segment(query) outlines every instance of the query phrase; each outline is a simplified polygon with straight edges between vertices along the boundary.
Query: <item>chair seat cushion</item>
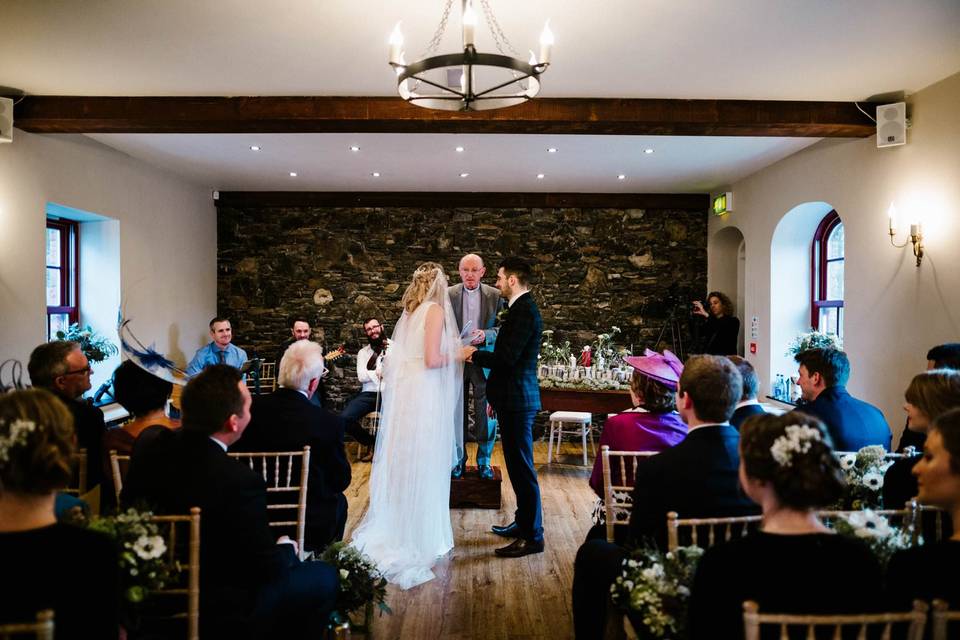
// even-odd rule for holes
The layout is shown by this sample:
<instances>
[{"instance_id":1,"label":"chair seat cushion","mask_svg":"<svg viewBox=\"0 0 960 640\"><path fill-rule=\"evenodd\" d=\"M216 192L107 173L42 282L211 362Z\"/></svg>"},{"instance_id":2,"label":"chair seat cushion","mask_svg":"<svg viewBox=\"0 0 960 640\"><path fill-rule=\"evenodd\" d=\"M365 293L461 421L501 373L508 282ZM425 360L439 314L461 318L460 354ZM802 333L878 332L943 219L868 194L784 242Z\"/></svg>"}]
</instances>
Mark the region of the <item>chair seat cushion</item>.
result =
<instances>
[{"instance_id":1,"label":"chair seat cushion","mask_svg":"<svg viewBox=\"0 0 960 640\"><path fill-rule=\"evenodd\" d=\"M582 424L591 423L592 419L592 414L587 412L557 411L550 414L550 421L582 423Z\"/></svg>"}]
</instances>

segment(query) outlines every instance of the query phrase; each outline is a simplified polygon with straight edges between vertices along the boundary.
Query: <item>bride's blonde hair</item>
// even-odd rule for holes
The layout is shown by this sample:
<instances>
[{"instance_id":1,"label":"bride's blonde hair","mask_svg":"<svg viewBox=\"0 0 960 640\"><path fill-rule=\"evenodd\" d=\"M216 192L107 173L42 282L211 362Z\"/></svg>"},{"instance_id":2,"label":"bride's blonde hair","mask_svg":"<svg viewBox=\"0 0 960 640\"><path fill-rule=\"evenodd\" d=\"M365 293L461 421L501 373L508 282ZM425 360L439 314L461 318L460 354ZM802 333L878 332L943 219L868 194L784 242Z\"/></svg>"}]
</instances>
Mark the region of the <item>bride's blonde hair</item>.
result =
<instances>
[{"instance_id":1,"label":"bride's blonde hair","mask_svg":"<svg viewBox=\"0 0 960 640\"><path fill-rule=\"evenodd\" d=\"M408 312L412 313L424 300L426 296L437 277L445 275L441 265L434 262L425 262L418 267L414 272L412 281L404 293L402 299L403 308Z\"/></svg>"}]
</instances>

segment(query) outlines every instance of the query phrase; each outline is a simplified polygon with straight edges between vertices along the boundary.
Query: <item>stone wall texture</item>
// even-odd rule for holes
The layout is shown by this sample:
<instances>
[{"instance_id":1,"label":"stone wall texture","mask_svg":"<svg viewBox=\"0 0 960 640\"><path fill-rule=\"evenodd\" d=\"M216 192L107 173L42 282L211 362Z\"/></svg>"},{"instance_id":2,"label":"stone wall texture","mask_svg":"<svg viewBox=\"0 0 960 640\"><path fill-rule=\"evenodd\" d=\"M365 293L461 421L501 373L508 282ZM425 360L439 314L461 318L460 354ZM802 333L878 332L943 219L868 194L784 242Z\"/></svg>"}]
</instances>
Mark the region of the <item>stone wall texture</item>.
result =
<instances>
[{"instance_id":1,"label":"stone wall texture","mask_svg":"<svg viewBox=\"0 0 960 640\"><path fill-rule=\"evenodd\" d=\"M376 315L386 322L389 331L401 313L400 299L415 267L429 259L443 264L452 284L459 282L457 263L465 253L479 253L487 263L486 283L494 285L498 260L511 254L528 258L536 269L533 289L547 328L556 330L556 340L584 346L615 325L623 330L618 342L638 350L654 346L675 305L683 339L686 345L689 301L705 296L707 264L707 212L664 209L539 208L292 207L221 205L218 211L218 312L232 319L237 345L271 360L279 344L289 335L289 317L302 313L311 321L316 339L329 349L342 345L353 355L365 341L360 327L364 318ZM343 358L327 381L327 392L334 407L358 389L353 358Z\"/></svg>"}]
</instances>

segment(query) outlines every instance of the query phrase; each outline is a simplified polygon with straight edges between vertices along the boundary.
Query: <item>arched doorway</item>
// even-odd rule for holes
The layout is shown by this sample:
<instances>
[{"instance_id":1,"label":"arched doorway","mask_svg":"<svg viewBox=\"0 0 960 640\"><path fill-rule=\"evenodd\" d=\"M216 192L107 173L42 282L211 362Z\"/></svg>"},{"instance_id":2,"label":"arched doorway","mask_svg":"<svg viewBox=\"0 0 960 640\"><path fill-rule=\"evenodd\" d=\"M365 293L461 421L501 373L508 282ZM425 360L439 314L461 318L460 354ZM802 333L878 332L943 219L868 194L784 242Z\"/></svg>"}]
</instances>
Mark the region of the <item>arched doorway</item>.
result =
<instances>
[{"instance_id":1,"label":"arched doorway","mask_svg":"<svg viewBox=\"0 0 960 640\"><path fill-rule=\"evenodd\" d=\"M708 244L708 289L722 292L728 295L735 305L735 314L741 321L741 328L738 340L738 353L742 355L744 351L744 328L749 321L745 316L745 262L746 250L744 236L738 227L728 226L716 232L711 238Z\"/></svg>"}]
</instances>

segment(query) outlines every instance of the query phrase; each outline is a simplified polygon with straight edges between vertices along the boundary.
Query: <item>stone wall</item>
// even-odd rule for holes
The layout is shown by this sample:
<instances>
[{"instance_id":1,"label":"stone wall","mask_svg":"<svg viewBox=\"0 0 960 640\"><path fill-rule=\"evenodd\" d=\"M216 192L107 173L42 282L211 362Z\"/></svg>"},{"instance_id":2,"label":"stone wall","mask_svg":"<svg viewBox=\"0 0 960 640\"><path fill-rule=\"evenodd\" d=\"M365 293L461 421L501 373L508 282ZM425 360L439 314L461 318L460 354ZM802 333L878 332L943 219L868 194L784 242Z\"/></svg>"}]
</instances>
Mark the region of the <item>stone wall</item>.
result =
<instances>
[{"instance_id":1,"label":"stone wall","mask_svg":"<svg viewBox=\"0 0 960 640\"><path fill-rule=\"evenodd\" d=\"M470 251L480 254L488 264L485 282L493 286L498 259L515 253L530 259L536 272L533 289L547 328L555 329L557 341L569 340L576 346L587 344L614 325L621 328L620 344L652 348L675 303L684 304L679 315L685 342L688 301L704 296L706 284L707 213L703 210L598 208L467 208L268 206L259 204L221 203L218 209L218 312L232 319L237 344L270 360L288 331L288 317L302 313L310 319L317 339L329 349L342 344L353 355L365 341L360 328L363 318L376 314L391 328L400 314L400 299L413 270L421 261L434 260L443 264L452 283L460 282L456 271L459 258ZM334 405L356 390L354 359L343 359L326 385Z\"/></svg>"}]
</instances>

